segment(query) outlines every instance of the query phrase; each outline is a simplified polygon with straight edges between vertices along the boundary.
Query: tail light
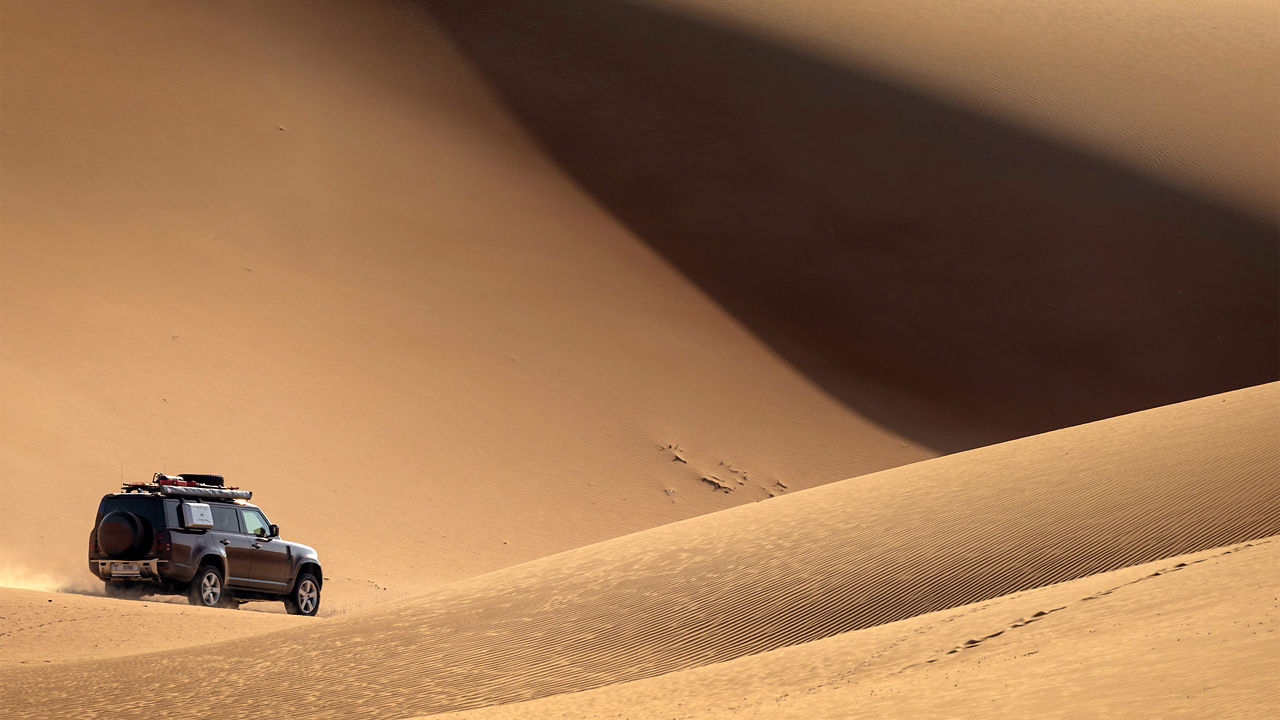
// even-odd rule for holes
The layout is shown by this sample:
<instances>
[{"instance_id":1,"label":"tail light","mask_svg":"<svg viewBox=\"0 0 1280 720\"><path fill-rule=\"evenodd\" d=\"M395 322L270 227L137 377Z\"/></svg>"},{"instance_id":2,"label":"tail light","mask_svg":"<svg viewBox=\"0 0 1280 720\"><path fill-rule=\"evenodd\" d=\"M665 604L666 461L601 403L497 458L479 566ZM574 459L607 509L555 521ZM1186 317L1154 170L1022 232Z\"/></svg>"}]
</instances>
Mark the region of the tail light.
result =
<instances>
[{"instance_id":1,"label":"tail light","mask_svg":"<svg viewBox=\"0 0 1280 720\"><path fill-rule=\"evenodd\" d=\"M96 529L91 531L89 538L89 553L92 555L100 554L100 550L97 542Z\"/></svg>"},{"instance_id":2,"label":"tail light","mask_svg":"<svg viewBox=\"0 0 1280 720\"><path fill-rule=\"evenodd\" d=\"M158 555L166 556L172 551L171 539L168 530L159 529L154 532L154 552Z\"/></svg>"}]
</instances>

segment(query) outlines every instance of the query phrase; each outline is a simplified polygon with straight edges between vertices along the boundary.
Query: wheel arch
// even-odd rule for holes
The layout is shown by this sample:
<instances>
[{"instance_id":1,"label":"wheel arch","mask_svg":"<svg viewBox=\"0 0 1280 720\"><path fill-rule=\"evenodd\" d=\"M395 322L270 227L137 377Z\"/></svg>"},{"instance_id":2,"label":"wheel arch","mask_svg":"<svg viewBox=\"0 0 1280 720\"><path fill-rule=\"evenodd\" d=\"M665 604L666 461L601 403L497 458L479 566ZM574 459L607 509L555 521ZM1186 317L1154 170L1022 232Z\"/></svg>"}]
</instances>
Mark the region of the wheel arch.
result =
<instances>
[{"instance_id":1,"label":"wheel arch","mask_svg":"<svg viewBox=\"0 0 1280 720\"><path fill-rule=\"evenodd\" d=\"M319 589L323 589L323 576L321 567L318 562L313 559L305 559L299 566L294 575L291 590L297 587L298 580L303 573L310 572L316 579L317 585Z\"/></svg>"},{"instance_id":2,"label":"wheel arch","mask_svg":"<svg viewBox=\"0 0 1280 720\"><path fill-rule=\"evenodd\" d=\"M215 567L222 573L224 582L227 576L226 559L222 554L206 552L205 554L201 555L199 559L195 564L194 572L198 574L200 566L211 565Z\"/></svg>"}]
</instances>

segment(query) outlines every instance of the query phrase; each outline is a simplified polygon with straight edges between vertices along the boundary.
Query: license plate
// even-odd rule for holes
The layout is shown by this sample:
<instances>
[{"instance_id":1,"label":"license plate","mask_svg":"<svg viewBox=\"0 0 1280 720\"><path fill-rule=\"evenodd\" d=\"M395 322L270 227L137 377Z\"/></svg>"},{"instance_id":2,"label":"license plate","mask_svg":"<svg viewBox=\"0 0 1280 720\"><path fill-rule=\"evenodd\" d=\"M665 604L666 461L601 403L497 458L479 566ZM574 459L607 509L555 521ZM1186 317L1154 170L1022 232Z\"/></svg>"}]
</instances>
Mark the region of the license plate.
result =
<instances>
[{"instance_id":1,"label":"license plate","mask_svg":"<svg viewBox=\"0 0 1280 720\"><path fill-rule=\"evenodd\" d=\"M140 568L138 563L111 563L111 575L140 575Z\"/></svg>"}]
</instances>

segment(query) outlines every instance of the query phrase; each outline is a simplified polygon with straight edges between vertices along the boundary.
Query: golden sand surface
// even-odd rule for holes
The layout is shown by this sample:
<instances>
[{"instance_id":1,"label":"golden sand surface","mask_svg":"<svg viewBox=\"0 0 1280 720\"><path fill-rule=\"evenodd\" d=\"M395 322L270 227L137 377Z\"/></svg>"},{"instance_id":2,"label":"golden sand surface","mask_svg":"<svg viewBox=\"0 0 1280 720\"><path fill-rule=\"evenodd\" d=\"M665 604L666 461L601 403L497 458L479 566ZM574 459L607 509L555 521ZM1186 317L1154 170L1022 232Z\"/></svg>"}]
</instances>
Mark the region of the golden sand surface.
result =
<instances>
[{"instance_id":1,"label":"golden sand surface","mask_svg":"<svg viewBox=\"0 0 1280 720\"><path fill-rule=\"evenodd\" d=\"M225 616L233 611L208 611L164 598L125 600L73 593L0 587L0 666L38 666L77 660L96 660L160 651L171 651L183 655L208 642L256 635L280 629L305 625L308 619L267 612L239 612L233 619Z\"/></svg>"},{"instance_id":2,"label":"golden sand surface","mask_svg":"<svg viewBox=\"0 0 1280 720\"><path fill-rule=\"evenodd\" d=\"M1278 714L1275 587L1280 511L1280 7L1274 0L1148 3L876 0L304 0L207 2L2 0L0 19L0 715L7 717L621 717L1260 717ZM86 541L100 496L156 472L217 472L251 491L285 538L315 546L326 568L320 618L290 618L276 602L222 612L184 606L180 597L110 600L85 566Z\"/></svg>"},{"instance_id":3,"label":"golden sand surface","mask_svg":"<svg viewBox=\"0 0 1280 720\"><path fill-rule=\"evenodd\" d=\"M1139 717L1268 717L1280 712L1280 690L1264 680L1280 672L1280 656L1274 651L1280 635L1280 607L1272 580L1280 566L1280 543L1274 538L1143 564L743 658L648 679L532 701L430 716L474 720L485 718L732 718Z\"/></svg>"},{"instance_id":4,"label":"golden sand surface","mask_svg":"<svg viewBox=\"0 0 1280 720\"><path fill-rule=\"evenodd\" d=\"M590 689L718 663L1174 556L1280 534L1280 485L1271 481L1280 458L1273 431L1280 416L1278 383L1067 429L898 468L647 530L443 587L433 592L349 613L254 640L273 651L252 661L255 672L245 672L244 642L229 641L200 648L201 685L178 687L157 654L0 672L14 715L152 713L176 702L194 714L214 713L237 702L275 713L302 706L317 717L404 716L495 705ZM102 675L131 679L118 687L102 687L91 680ZM1241 588L1223 584L1224 602Z\"/></svg>"},{"instance_id":5,"label":"golden sand surface","mask_svg":"<svg viewBox=\"0 0 1280 720\"><path fill-rule=\"evenodd\" d=\"M5 493L24 491L26 511L0 526L4 560L76 581L84 578L83 548L100 495L156 472L219 472L250 490L285 536L320 547L338 604L372 601L663 523L769 497L780 480L793 490L931 457L936 452L843 406L786 364L585 197L539 154L444 41L427 42L391 8L243 3L214 7L127 3L116 7L17 2L4 4L1 319L3 334L1 480ZM747 472L748 484L718 493L700 478L727 475L721 464ZM415 74L391 61L404 55Z\"/></svg>"}]
</instances>

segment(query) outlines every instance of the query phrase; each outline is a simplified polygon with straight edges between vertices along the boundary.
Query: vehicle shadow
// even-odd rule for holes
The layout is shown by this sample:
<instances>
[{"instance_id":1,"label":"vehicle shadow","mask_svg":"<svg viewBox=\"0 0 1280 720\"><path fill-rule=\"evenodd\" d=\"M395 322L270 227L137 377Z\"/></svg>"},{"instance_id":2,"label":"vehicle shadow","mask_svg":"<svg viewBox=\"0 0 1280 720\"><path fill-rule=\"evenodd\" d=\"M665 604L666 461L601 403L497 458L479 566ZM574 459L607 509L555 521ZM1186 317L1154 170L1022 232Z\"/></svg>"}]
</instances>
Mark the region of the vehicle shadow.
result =
<instances>
[{"instance_id":1,"label":"vehicle shadow","mask_svg":"<svg viewBox=\"0 0 1280 720\"><path fill-rule=\"evenodd\" d=\"M53 593L75 595L149 604L160 604L192 607L183 594L173 594L128 593L118 596L109 595L100 587L94 587L77 583L70 583L51 589ZM245 602L235 609L245 611L278 614L286 614L282 604L275 602ZM225 610L225 608L197 608L202 612L214 612ZM321 613L325 615L336 613Z\"/></svg>"},{"instance_id":2,"label":"vehicle shadow","mask_svg":"<svg viewBox=\"0 0 1280 720\"><path fill-rule=\"evenodd\" d=\"M1272 227L1042 136L926 97L854 68L839 66L715 24L619 0L427 0L424 5L545 149L586 191L788 361L854 410L938 450L956 450L1273 380L1280 367L1277 231Z\"/></svg>"}]
</instances>

